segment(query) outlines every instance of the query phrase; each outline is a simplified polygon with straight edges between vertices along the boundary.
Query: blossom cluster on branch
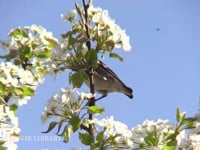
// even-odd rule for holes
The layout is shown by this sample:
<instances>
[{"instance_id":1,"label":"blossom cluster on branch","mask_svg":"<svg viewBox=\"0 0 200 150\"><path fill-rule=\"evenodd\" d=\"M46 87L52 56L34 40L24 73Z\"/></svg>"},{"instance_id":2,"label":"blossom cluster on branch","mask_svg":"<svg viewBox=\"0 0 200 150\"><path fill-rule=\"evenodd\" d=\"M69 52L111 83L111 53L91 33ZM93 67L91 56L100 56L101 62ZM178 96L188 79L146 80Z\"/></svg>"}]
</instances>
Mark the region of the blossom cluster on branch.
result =
<instances>
[{"instance_id":1,"label":"blossom cluster on branch","mask_svg":"<svg viewBox=\"0 0 200 150\"><path fill-rule=\"evenodd\" d=\"M7 149L13 150L17 148L16 143L19 139L19 134L20 130L18 126L18 117L16 116L16 112L19 106L26 104L36 92L38 85L44 82L44 76L50 72L51 65L49 65L51 61L51 53L52 49L57 45L57 39L53 37L51 33L46 31L46 29L40 26L33 25L31 26L27 26L23 28L12 29L9 33L9 41L0 41L0 45L5 51L6 55L0 55L0 59L2 59L0 66L0 114L0 131L1 136L0 143L0 148L4 150L7 146Z\"/></svg>"},{"instance_id":2,"label":"blossom cluster on branch","mask_svg":"<svg viewBox=\"0 0 200 150\"><path fill-rule=\"evenodd\" d=\"M141 124L139 124L131 129L129 129L127 125L119 121L114 120L113 116L107 118L99 119L99 114L105 113L104 109L99 106L89 107L85 104L89 101L83 98L86 97L88 98L92 95L86 95L86 93L76 94L79 92L65 88L66 89L61 89L60 94L55 94L48 102L42 115L41 119L46 122L46 119L53 119L48 128L44 133L48 133L57 127L57 135L62 136L64 140L64 142L68 142L72 133L79 131L79 139L82 144L90 146L94 149L130 149L134 150L138 149L161 150L170 150L179 149L183 150L190 149L197 149L199 146L199 139L200 135L198 135L200 132L199 123L195 117L191 118L187 118L185 112L181 112L178 108L176 114L177 123L171 123L167 120L158 119L157 121L150 120L146 120ZM87 132L88 124L92 124L94 127L94 135L92 136ZM86 112L94 113L96 117L91 120L85 117ZM61 129L61 125L64 125L64 130ZM55 122L55 116L57 119Z\"/></svg>"},{"instance_id":3,"label":"blossom cluster on branch","mask_svg":"<svg viewBox=\"0 0 200 150\"><path fill-rule=\"evenodd\" d=\"M16 143L19 139L20 130L16 113L19 106L26 104L36 92L38 85L44 82L44 76L51 74L57 75L57 73L69 71L69 81L73 86L73 88L61 88L60 92L54 95L48 100L41 117L43 123L50 121L48 129L42 133L48 133L57 127L56 135L63 137L63 142L69 142L71 134L78 132L80 142L84 145L94 149L157 149L171 150L178 149L182 150L200 148L199 134L200 132L199 115L191 118L186 117L186 114L177 109L176 116L177 123L173 124L166 120L159 119L156 121L146 120L141 124L129 129L127 125L119 121L114 120L112 116L107 118L99 119L101 114L105 114L105 108L99 106L93 102L91 106L91 99L95 98L95 93L90 93L78 92L83 83L88 79L88 75L84 71L88 69L97 67L97 62L100 58L104 58L104 54L107 53L112 57L122 60L124 59L113 50L120 48L126 51L131 51L130 39L126 33L109 15L108 11L90 4L84 4L83 7L75 3L76 8L65 15L60 16L71 25L71 29L62 35L60 39L55 38L51 32L47 31L44 27L35 25L14 29L9 32L9 40L0 42L1 48L5 50L6 55L0 55L1 62L0 67L0 149L5 150L13 150L17 149Z\"/></svg>"},{"instance_id":4,"label":"blossom cluster on branch","mask_svg":"<svg viewBox=\"0 0 200 150\"><path fill-rule=\"evenodd\" d=\"M15 150L17 147L16 142L20 141L19 140L19 137L20 129L18 125L18 118L17 118L12 110L10 110L11 108L7 106L3 105L0 105L0 148L8 148L8 150ZM1 146L2 145L4 146Z\"/></svg>"}]
</instances>

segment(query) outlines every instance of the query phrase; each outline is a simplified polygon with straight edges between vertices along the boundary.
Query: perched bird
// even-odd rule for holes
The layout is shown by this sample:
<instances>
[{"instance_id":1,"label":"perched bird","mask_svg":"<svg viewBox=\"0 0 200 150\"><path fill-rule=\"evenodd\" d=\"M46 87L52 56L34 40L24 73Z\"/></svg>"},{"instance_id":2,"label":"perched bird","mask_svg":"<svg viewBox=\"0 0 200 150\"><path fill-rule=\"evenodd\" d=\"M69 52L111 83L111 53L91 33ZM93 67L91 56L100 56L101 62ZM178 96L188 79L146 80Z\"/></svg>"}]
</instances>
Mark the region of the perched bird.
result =
<instances>
[{"instance_id":1,"label":"perched bird","mask_svg":"<svg viewBox=\"0 0 200 150\"><path fill-rule=\"evenodd\" d=\"M133 97L133 92L131 88L125 85L113 71L105 64L102 61L98 60L97 62L98 66L94 71L93 78L94 76L94 81L95 91L103 95L100 98L106 97L108 93L114 92L118 92L122 93L126 95L130 98L132 99ZM86 81L86 83L89 87L90 84L89 81Z\"/></svg>"}]
</instances>

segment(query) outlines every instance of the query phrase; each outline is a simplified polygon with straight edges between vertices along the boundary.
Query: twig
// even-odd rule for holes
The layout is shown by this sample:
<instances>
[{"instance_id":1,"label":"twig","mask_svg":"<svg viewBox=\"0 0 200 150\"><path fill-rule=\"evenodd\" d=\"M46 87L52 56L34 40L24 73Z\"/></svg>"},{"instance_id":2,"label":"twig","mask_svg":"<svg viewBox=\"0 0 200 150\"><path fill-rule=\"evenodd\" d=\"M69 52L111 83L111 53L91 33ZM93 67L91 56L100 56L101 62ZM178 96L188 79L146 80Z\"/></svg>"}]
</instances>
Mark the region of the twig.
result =
<instances>
[{"instance_id":1,"label":"twig","mask_svg":"<svg viewBox=\"0 0 200 150\"><path fill-rule=\"evenodd\" d=\"M89 51L91 48L91 44L89 30L88 16L88 12L89 4L90 6L92 1L90 0L88 4L86 4L85 0L82 0L84 9L84 16L85 20L84 24L86 32L87 38L86 45ZM92 66L89 71L91 73L89 73L90 89L90 93L94 95L95 91L94 80L94 76L93 78L94 70ZM95 104L95 97L91 97L89 100L88 105L88 107L96 105ZM89 126L89 131L88 129L89 134L93 136L94 132L93 134L93 127L91 123ZM93 119L93 115L91 114L89 114L89 120L92 120Z\"/></svg>"}]
</instances>

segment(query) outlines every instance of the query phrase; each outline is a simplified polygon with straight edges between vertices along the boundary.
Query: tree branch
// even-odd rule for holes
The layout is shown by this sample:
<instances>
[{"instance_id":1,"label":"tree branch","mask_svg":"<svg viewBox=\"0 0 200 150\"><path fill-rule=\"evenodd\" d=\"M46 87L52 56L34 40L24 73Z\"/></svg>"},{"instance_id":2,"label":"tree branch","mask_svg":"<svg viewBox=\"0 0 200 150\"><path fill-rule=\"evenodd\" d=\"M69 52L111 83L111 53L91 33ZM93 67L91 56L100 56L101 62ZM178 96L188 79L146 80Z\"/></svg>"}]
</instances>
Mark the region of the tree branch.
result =
<instances>
[{"instance_id":1,"label":"tree branch","mask_svg":"<svg viewBox=\"0 0 200 150\"><path fill-rule=\"evenodd\" d=\"M84 131L90 132L88 127L84 126L86 125L81 124L81 129L86 130Z\"/></svg>"},{"instance_id":2,"label":"tree branch","mask_svg":"<svg viewBox=\"0 0 200 150\"><path fill-rule=\"evenodd\" d=\"M82 0L84 9L84 16L85 20L84 24L86 32L87 39L86 44L86 45L89 51L91 48L91 44L89 30L88 15L88 9L89 7L92 3L92 1L90 0L88 4L87 2L87 5L85 0ZM92 66L89 71L89 75L90 87L90 94L91 92L94 96L95 91L94 80L93 73L94 75L94 69ZM88 107L96 105L95 104L95 97L91 97L89 100L88 105ZM93 136L94 132L93 134L93 127L91 123L89 126L89 130L86 130L90 133L89 134ZM93 119L93 115L91 114L89 114L89 120L92 120Z\"/></svg>"}]
</instances>

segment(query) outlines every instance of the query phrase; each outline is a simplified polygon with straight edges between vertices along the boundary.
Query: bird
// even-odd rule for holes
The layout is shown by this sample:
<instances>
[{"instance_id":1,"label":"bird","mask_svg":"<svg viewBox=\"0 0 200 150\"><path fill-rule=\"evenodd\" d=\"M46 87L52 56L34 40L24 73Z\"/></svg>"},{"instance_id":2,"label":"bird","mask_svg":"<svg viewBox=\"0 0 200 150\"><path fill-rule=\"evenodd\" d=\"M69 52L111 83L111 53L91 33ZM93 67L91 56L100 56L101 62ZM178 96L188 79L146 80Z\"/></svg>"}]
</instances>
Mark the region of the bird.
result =
<instances>
[{"instance_id":1,"label":"bird","mask_svg":"<svg viewBox=\"0 0 200 150\"><path fill-rule=\"evenodd\" d=\"M97 99L100 99L107 96L108 93L117 92L122 93L129 97L131 100L133 97L133 90L129 87L122 81L120 79L114 71L105 64L102 61L98 60L97 63L98 66L94 69L93 75L94 83L94 87L95 91L103 95L99 98ZM89 86L90 84L89 80L85 81L86 85ZM88 74L89 74L88 70L87 73Z\"/></svg>"}]
</instances>

